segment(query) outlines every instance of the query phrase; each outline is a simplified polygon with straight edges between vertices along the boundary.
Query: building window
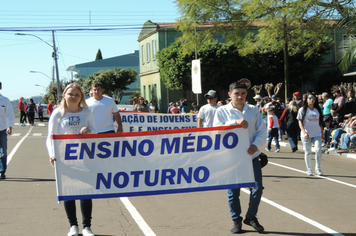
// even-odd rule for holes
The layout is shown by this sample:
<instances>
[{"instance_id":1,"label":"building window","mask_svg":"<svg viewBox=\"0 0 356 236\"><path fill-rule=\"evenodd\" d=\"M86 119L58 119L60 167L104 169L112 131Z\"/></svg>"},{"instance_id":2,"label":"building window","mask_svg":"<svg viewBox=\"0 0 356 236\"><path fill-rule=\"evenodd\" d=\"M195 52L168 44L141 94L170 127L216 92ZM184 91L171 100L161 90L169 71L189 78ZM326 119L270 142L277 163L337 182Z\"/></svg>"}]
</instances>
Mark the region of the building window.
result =
<instances>
[{"instance_id":1,"label":"building window","mask_svg":"<svg viewBox=\"0 0 356 236\"><path fill-rule=\"evenodd\" d=\"M142 45L141 47L141 51L142 59L141 57L142 63L142 65L145 61L144 52L144 45Z\"/></svg>"},{"instance_id":2,"label":"building window","mask_svg":"<svg viewBox=\"0 0 356 236\"><path fill-rule=\"evenodd\" d=\"M156 40L152 40L152 51L153 59L157 58L156 57Z\"/></svg>"},{"instance_id":3,"label":"building window","mask_svg":"<svg viewBox=\"0 0 356 236\"><path fill-rule=\"evenodd\" d=\"M147 54L147 62L150 61L150 44L148 43L146 44Z\"/></svg>"}]
</instances>

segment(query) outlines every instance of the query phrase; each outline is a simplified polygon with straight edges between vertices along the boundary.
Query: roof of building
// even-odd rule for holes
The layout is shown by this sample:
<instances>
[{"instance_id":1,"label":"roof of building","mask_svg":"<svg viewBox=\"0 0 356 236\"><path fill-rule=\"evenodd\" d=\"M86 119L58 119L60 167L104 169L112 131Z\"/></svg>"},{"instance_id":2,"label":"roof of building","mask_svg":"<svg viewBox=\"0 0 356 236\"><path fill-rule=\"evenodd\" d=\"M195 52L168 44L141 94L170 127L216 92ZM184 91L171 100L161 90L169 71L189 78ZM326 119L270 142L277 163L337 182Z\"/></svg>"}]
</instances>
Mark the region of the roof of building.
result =
<instances>
[{"instance_id":1,"label":"roof of building","mask_svg":"<svg viewBox=\"0 0 356 236\"><path fill-rule=\"evenodd\" d=\"M75 66L69 66L66 71L75 71L77 67L78 68L89 67L119 67L123 66L128 67L138 66L139 64L139 51L134 49L133 53L118 56L99 60L84 63L73 65Z\"/></svg>"}]
</instances>

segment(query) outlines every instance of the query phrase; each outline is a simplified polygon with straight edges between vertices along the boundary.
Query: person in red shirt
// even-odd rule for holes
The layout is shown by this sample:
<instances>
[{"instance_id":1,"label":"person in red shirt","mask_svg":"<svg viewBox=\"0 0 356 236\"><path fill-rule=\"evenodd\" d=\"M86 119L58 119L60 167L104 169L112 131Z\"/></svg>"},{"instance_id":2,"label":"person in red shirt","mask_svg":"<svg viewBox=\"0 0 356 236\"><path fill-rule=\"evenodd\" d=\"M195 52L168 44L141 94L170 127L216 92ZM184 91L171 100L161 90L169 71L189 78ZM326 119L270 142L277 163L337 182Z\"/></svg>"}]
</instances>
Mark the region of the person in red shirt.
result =
<instances>
[{"instance_id":1,"label":"person in red shirt","mask_svg":"<svg viewBox=\"0 0 356 236\"><path fill-rule=\"evenodd\" d=\"M51 117L51 115L53 111L53 107L54 101L53 100L51 101L50 102L47 107L47 115L48 113Z\"/></svg>"},{"instance_id":2,"label":"person in red shirt","mask_svg":"<svg viewBox=\"0 0 356 236\"><path fill-rule=\"evenodd\" d=\"M20 112L20 125L18 126L27 126L24 123L24 122L26 118L25 108L23 102L24 98L22 97L20 97L20 99L18 103L18 109Z\"/></svg>"}]
</instances>

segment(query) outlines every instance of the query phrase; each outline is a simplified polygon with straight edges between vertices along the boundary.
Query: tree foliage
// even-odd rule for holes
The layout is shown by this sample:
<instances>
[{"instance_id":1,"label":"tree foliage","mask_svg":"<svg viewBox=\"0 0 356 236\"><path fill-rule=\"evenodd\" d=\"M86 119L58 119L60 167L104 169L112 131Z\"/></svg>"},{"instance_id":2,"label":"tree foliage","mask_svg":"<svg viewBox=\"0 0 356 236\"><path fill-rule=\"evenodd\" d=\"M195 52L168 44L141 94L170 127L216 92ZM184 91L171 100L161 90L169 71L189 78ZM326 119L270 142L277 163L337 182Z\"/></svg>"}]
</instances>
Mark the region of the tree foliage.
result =
<instances>
[{"instance_id":1,"label":"tree foliage","mask_svg":"<svg viewBox=\"0 0 356 236\"><path fill-rule=\"evenodd\" d=\"M122 69L118 68L113 69L115 70L102 70L91 75L83 80L83 89L85 93L89 93L93 83L101 83L105 91L104 93L120 102L124 94L125 90L129 89L127 86L136 81L136 77L138 73L137 71L131 68Z\"/></svg>"},{"instance_id":2,"label":"tree foliage","mask_svg":"<svg viewBox=\"0 0 356 236\"><path fill-rule=\"evenodd\" d=\"M289 75L289 57L303 52L306 59L332 41L328 36L332 27L334 22L327 20L337 19L340 15L345 14L345 7L354 2L353 0L318 0L231 0L176 0L178 8L182 15L178 27L184 34L179 40L184 43L184 52L190 54L195 44L200 46L206 42L211 40L214 34L221 33L228 42L232 42L238 47L241 54L245 55L257 53L275 53L284 52L284 72L286 91L288 91ZM254 33L247 33L246 29L254 29ZM211 27L205 27L209 22L213 22ZM197 35L194 32L194 27L198 27Z\"/></svg>"},{"instance_id":3,"label":"tree foliage","mask_svg":"<svg viewBox=\"0 0 356 236\"><path fill-rule=\"evenodd\" d=\"M249 78L253 84L262 84L268 82L276 84L282 81L283 77L283 52L257 52L243 56L240 55L239 50L233 43L219 43L215 41L205 43L198 52L198 57L201 61L201 83L204 91L214 88L216 90L227 89L231 82L244 78ZM166 87L172 90L187 89L191 89L191 62L195 56L182 53L183 46L180 42L176 42L169 47L158 52L157 59L159 64L161 77ZM297 87L301 87L301 83L310 81L310 75L320 62L322 56L326 49L312 54L308 59L304 59L305 50L296 54L291 57L291 76L292 86Z\"/></svg>"},{"instance_id":4,"label":"tree foliage","mask_svg":"<svg viewBox=\"0 0 356 236\"><path fill-rule=\"evenodd\" d=\"M341 71L345 72L348 70L352 63L356 58L356 36L355 38L356 32L356 8L350 8L348 12L348 15L344 16L342 20L339 22L339 26L346 31L347 37L346 39L342 41L341 46L341 47L338 52L339 63L339 67Z\"/></svg>"},{"instance_id":5,"label":"tree foliage","mask_svg":"<svg viewBox=\"0 0 356 236\"><path fill-rule=\"evenodd\" d=\"M103 59L102 54L100 49L98 49L98 51L96 55L95 61L98 60L99 60Z\"/></svg>"}]
</instances>

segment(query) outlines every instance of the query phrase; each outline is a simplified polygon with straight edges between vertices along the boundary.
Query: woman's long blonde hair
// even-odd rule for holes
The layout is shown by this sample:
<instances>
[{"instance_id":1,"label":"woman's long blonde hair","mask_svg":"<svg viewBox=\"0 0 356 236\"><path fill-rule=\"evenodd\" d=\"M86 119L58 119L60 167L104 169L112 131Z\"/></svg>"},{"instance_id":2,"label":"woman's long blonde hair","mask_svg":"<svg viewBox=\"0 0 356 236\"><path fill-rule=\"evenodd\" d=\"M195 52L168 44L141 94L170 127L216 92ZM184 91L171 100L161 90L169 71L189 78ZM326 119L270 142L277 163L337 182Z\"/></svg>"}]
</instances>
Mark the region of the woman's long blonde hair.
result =
<instances>
[{"instance_id":1,"label":"woman's long blonde hair","mask_svg":"<svg viewBox=\"0 0 356 236\"><path fill-rule=\"evenodd\" d=\"M289 110L294 112L298 112L298 107L296 101L292 100L289 104L288 110L289 108Z\"/></svg>"},{"instance_id":2,"label":"woman's long blonde hair","mask_svg":"<svg viewBox=\"0 0 356 236\"><path fill-rule=\"evenodd\" d=\"M77 89L79 90L81 95L81 99L78 105L78 107L88 108L88 107L85 101L85 97L83 92L81 88L78 84L72 83L67 85L62 94L62 101L60 102L61 116L59 119L59 122L66 113L67 111L67 104L65 99L64 98L66 93L68 89L72 88L73 89Z\"/></svg>"}]
</instances>

